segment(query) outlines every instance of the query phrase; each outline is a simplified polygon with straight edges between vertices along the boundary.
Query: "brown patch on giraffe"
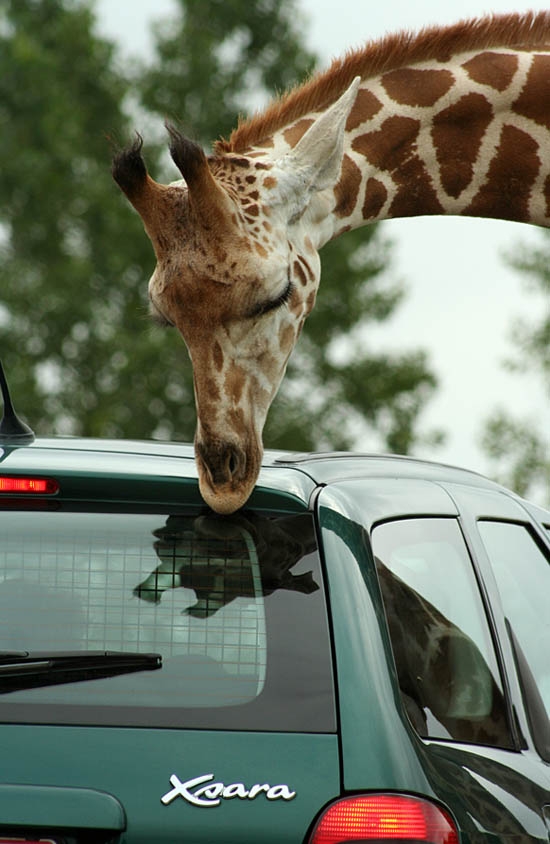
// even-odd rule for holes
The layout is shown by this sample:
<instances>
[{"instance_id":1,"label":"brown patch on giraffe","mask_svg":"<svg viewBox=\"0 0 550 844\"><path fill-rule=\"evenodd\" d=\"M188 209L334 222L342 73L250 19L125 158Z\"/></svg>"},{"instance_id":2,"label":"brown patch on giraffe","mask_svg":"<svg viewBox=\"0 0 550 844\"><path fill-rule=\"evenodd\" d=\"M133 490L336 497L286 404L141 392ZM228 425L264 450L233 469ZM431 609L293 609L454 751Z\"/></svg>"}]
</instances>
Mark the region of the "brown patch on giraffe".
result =
<instances>
[{"instance_id":1,"label":"brown patch on giraffe","mask_svg":"<svg viewBox=\"0 0 550 844\"><path fill-rule=\"evenodd\" d=\"M513 126L508 125L503 127L497 152L490 165L486 181L470 205L463 213L469 215L523 221L529 221L529 201L532 187L537 177L541 163L538 153L538 144L531 136Z\"/></svg>"},{"instance_id":2,"label":"brown patch on giraffe","mask_svg":"<svg viewBox=\"0 0 550 844\"><path fill-rule=\"evenodd\" d=\"M295 286L292 291L291 296L287 304L288 310L296 317L300 316L303 310L303 304L301 296L297 288Z\"/></svg>"},{"instance_id":3,"label":"brown patch on giraffe","mask_svg":"<svg viewBox=\"0 0 550 844\"><path fill-rule=\"evenodd\" d=\"M309 276L310 281L315 281L315 274L311 267L302 255L298 255L298 259L302 265Z\"/></svg>"},{"instance_id":4,"label":"brown patch on giraffe","mask_svg":"<svg viewBox=\"0 0 550 844\"><path fill-rule=\"evenodd\" d=\"M246 380L246 374L242 367L234 365L229 368L226 374L224 381L224 395L228 397L232 406L238 405L241 399Z\"/></svg>"},{"instance_id":5,"label":"brown patch on giraffe","mask_svg":"<svg viewBox=\"0 0 550 844\"><path fill-rule=\"evenodd\" d=\"M474 81L491 87L501 92L507 89L513 80L519 65L518 56L510 54L506 55L489 51L485 51L464 63L462 66Z\"/></svg>"},{"instance_id":6,"label":"brown patch on giraffe","mask_svg":"<svg viewBox=\"0 0 550 844\"><path fill-rule=\"evenodd\" d=\"M400 168L405 160L413 154L420 127L420 121L409 117L393 116L385 120L379 130L372 132L368 132L354 139L352 143L353 150L366 157L369 162L378 168L392 172Z\"/></svg>"},{"instance_id":7,"label":"brown patch on giraffe","mask_svg":"<svg viewBox=\"0 0 550 844\"><path fill-rule=\"evenodd\" d=\"M357 203L362 180L362 175L360 169L348 155L344 155L342 166L340 179L334 190L336 203L334 213L339 217L349 217L352 213Z\"/></svg>"},{"instance_id":8,"label":"brown patch on giraffe","mask_svg":"<svg viewBox=\"0 0 550 844\"><path fill-rule=\"evenodd\" d=\"M353 149L362 154L376 167L390 172L397 191L388 213L390 217L412 216L419 214L435 214L442 213L443 209L437 197L425 165L417 153L417 142L421 124L419 120L407 117L393 116L384 121L380 130L360 136L353 141Z\"/></svg>"},{"instance_id":9,"label":"brown patch on giraffe","mask_svg":"<svg viewBox=\"0 0 550 844\"><path fill-rule=\"evenodd\" d=\"M363 206L363 216L365 220L376 218L380 213L387 199L388 193L384 184L375 178L371 178L367 180L365 198Z\"/></svg>"},{"instance_id":10,"label":"brown patch on giraffe","mask_svg":"<svg viewBox=\"0 0 550 844\"><path fill-rule=\"evenodd\" d=\"M443 212L425 165L417 153L417 142L421 124L419 120L400 116L393 116L386 119L378 131L364 134L353 141L353 149L366 157L368 161L378 168L389 172L396 187L397 191L388 213L388 217L409 216L421 214L438 214Z\"/></svg>"},{"instance_id":11,"label":"brown patch on giraffe","mask_svg":"<svg viewBox=\"0 0 550 844\"><path fill-rule=\"evenodd\" d=\"M267 176L263 181L263 187L269 190L273 189L277 184L277 180L275 177L271 176Z\"/></svg>"},{"instance_id":12,"label":"brown patch on giraffe","mask_svg":"<svg viewBox=\"0 0 550 844\"><path fill-rule=\"evenodd\" d=\"M373 118L382 108L382 104L372 92L364 88L360 88L346 123L346 131L352 131L363 123Z\"/></svg>"},{"instance_id":13,"label":"brown patch on giraffe","mask_svg":"<svg viewBox=\"0 0 550 844\"><path fill-rule=\"evenodd\" d=\"M482 141L493 117L493 110L489 101L481 94L472 93L462 97L458 102L434 115L432 126L432 137L440 170L440 175L443 188L449 196L457 198L470 183L474 175L474 169Z\"/></svg>"},{"instance_id":14,"label":"brown patch on giraffe","mask_svg":"<svg viewBox=\"0 0 550 844\"><path fill-rule=\"evenodd\" d=\"M280 350L284 353L288 352L293 348L295 337L295 330L293 325L287 325L285 326L281 326L278 333L279 345Z\"/></svg>"},{"instance_id":15,"label":"brown patch on giraffe","mask_svg":"<svg viewBox=\"0 0 550 844\"><path fill-rule=\"evenodd\" d=\"M550 114L548 108L548 104L550 97L550 55L537 55L533 57L531 68L521 94L512 106L513 111L534 121L550 130Z\"/></svg>"},{"instance_id":16,"label":"brown patch on giraffe","mask_svg":"<svg viewBox=\"0 0 550 844\"><path fill-rule=\"evenodd\" d=\"M224 357L222 349L218 341L215 341L212 351L212 355L215 367L218 372L222 370L224 363Z\"/></svg>"},{"instance_id":17,"label":"brown patch on giraffe","mask_svg":"<svg viewBox=\"0 0 550 844\"><path fill-rule=\"evenodd\" d=\"M395 102L405 105L427 107L434 105L444 94L448 92L455 82L453 74L449 70L418 69L408 67L392 71L382 77L382 83L388 94Z\"/></svg>"},{"instance_id":18,"label":"brown patch on giraffe","mask_svg":"<svg viewBox=\"0 0 550 844\"><path fill-rule=\"evenodd\" d=\"M298 122L286 130L283 134L284 140L288 143L291 148L293 148L303 136L314 121L313 119L303 119Z\"/></svg>"},{"instance_id":19,"label":"brown patch on giraffe","mask_svg":"<svg viewBox=\"0 0 550 844\"><path fill-rule=\"evenodd\" d=\"M302 286L307 286L308 282L305 272L302 266L298 260L295 260L293 266L294 274L299 280Z\"/></svg>"},{"instance_id":20,"label":"brown patch on giraffe","mask_svg":"<svg viewBox=\"0 0 550 844\"><path fill-rule=\"evenodd\" d=\"M308 296L306 300L306 315L310 313L313 308L315 304L316 298L316 290L313 290Z\"/></svg>"},{"instance_id":21,"label":"brown patch on giraffe","mask_svg":"<svg viewBox=\"0 0 550 844\"><path fill-rule=\"evenodd\" d=\"M261 244L256 241L255 241L253 245L255 250L258 254L260 257L265 258L268 256L268 252Z\"/></svg>"}]
</instances>

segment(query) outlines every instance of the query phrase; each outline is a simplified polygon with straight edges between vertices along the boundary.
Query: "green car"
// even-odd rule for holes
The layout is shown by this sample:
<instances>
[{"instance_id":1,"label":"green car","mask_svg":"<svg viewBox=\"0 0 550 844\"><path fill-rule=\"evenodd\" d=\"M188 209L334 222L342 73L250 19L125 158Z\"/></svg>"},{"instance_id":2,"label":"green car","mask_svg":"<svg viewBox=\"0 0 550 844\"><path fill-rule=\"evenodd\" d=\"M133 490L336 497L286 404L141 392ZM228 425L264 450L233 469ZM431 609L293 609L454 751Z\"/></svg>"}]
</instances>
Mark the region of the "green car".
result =
<instances>
[{"instance_id":1,"label":"green car","mask_svg":"<svg viewBox=\"0 0 550 844\"><path fill-rule=\"evenodd\" d=\"M391 841L440 844L549 841L550 815L550 514L474 473L408 458L338 454L267 453L257 487L245 509L232 516L215 516L200 500L192 447L170 443L26 438L4 430L0 451L0 843L19 841L65 844L268 844L326 844Z\"/></svg>"}]
</instances>

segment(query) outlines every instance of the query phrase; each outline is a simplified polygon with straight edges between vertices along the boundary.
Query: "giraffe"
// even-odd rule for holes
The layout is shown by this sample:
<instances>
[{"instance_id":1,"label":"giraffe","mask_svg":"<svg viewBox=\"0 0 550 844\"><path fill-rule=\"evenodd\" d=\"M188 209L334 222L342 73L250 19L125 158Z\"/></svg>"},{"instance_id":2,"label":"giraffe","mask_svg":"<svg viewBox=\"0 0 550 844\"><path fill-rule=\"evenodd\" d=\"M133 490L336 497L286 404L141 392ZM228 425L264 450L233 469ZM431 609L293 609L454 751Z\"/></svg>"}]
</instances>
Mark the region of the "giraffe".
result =
<instances>
[{"instance_id":1,"label":"giraffe","mask_svg":"<svg viewBox=\"0 0 550 844\"><path fill-rule=\"evenodd\" d=\"M386 37L348 54L253 117L240 123L227 140L219 139L208 157L200 146L169 126L171 156L182 178L168 185L156 183L146 171L140 138L113 158L113 177L141 217L157 258L149 284L150 312L161 324L175 326L183 337L192 362L197 419L195 450L201 495L218 514L232 513L245 504L256 482L262 458L262 428L307 315L314 305L320 278L319 249L330 240L360 226L391 218L424 215L463 215L512 220L544 226L550 225L550 12L488 17Z\"/></svg>"}]
</instances>

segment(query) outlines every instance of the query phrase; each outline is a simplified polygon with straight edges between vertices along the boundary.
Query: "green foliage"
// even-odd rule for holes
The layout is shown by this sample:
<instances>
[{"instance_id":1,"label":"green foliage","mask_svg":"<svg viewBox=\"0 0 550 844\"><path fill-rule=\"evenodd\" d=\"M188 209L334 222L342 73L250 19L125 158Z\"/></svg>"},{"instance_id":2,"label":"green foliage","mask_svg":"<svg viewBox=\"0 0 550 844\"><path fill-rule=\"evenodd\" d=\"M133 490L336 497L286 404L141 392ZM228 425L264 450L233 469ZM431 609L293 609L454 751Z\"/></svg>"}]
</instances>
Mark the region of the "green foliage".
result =
<instances>
[{"instance_id":1,"label":"green foliage","mask_svg":"<svg viewBox=\"0 0 550 844\"><path fill-rule=\"evenodd\" d=\"M147 283L155 260L140 221L111 180L109 136L125 144L143 124L160 126L166 116L181 122L189 134L205 143L232 130L239 112L258 105L258 93L282 91L309 73L315 61L300 40L300 22L293 0L181 0L177 17L157 33L157 50L152 66L136 68L126 77L119 71L113 46L96 34L91 0L0 0L0 148L4 165L0 177L0 348L19 411L38 433L70 433L100 436L192 438L195 424L191 370L184 344L176 333L151 327L147 318ZM394 451L407 452L416 444L418 413L436 384L420 351L392 357L372 355L362 340L370 323L387 319L401 298L401 290L387 275L390 251L376 226L343 236L323 250L323 277L317 305L310 318L266 428L266 444L285 448L348 447L367 435ZM160 180L173 178L155 138L145 138L149 170ZM128 118L129 102L140 103L139 117Z\"/></svg>"},{"instance_id":2,"label":"green foliage","mask_svg":"<svg viewBox=\"0 0 550 844\"><path fill-rule=\"evenodd\" d=\"M481 444L492 462L494 475L521 495L538 498L543 503L550 505L550 439L547 425L543 426L539 420L518 419L503 410L496 410L486 422ZM544 385L546 397L550 394L550 287L550 236L548 232L541 232L539 248L521 247L508 263L525 276L526 286L541 302L538 321L533 323L519 317L513 326L512 335L517 357L506 365L514 372L538 372Z\"/></svg>"},{"instance_id":3,"label":"green foliage","mask_svg":"<svg viewBox=\"0 0 550 844\"><path fill-rule=\"evenodd\" d=\"M235 126L237 115L259 104L259 96L284 91L312 70L315 58L302 46L298 33L302 22L292 0L179 0L179 16L164 27L157 29L157 55L154 66L144 71L138 82L144 106L150 111L179 122L188 134L206 144L220 136L227 136Z\"/></svg>"},{"instance_id":4,"label":"green foliage","mask_svg":"<svg viewBox=\"0 0 550 844\"><path fill-rule=\"evenodd\" d=\"M121 105L129 85L114 69L112 46L94 35L92 15L87 5L53 0L0 0L0 141L4 166L0 174L0 220L4 229L0 250L0 349L19 408L38 433L64 432L94 435L143 435L155 431L161 419L180 414L180 396L167 408L169 389L183 389L151 361L163 360L169 338L150 334L145 321L146 283L154 262L138 216L129 214L110 177L110 149L105 132L126 136L132 131ZM187 357L179 344L173 343L172 362ZM183 406L190 406L193 393L187 392ZM187 429L191 431L193 411L189 408Z\"/></svg>"},{"instance_id":5,"label":"green foliage","mask_svg":"<svg viewBox=\"0 0 550 844\"><path fill-rule=\"evenodd\" d=\"M535 496L537 488L541 490L541 500L550 503L550 469L549 444L542 433L536 431L536 423L516 420L501 410L494 412L487 422L482 440L483 448L497 467L497 473L503 482L522 496Z\"/></svg>"}]
</instances>

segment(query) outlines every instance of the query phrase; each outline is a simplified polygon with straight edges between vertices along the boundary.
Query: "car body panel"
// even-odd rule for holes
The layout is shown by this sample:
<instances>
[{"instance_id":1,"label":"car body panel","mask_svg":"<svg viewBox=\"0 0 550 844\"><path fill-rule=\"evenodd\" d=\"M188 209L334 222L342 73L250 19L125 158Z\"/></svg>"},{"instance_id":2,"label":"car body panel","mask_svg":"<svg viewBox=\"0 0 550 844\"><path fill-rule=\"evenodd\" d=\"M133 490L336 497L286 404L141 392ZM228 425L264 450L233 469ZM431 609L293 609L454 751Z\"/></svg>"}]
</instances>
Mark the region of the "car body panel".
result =
<instances>
[{"instance_id":1,"label":"car body panel","mask_svg":"<svg viewBox=\"0 0 550 844\"><path fill-rule=\"evenodd\" d=\"M226 844L294 841L302 839L319 807L339 793L339 757L337 735L289 735L282 738L280 734L213 731L115 729L39 726L0 725L0 782L19 785L19 800L16 806L3 803L0 791L0 824L21 823L22 800L26 803L24 823L48 827L63 825L68 811L63 804L35 802L32 788L25 794L23 786L42 785L101 791L112 797L94 805L82 795L80 806L82 813L78 818L76 807L71 816L70 826L116 830L117 816L99 811L115 799L125 809L127 832L132 842L155 842L158 830L162 830L163 840L214 841L223 828ZM244 788L232 790L242 794L256 784L286 785L294 797L269 799L264 791L252 799L236 796L215 801L203 795L204 806L193 805L179 795L165 804L160 799L173 790L171 775L176 775L182 784L199 777L214 776L204 786L220 782L226 786L242 784ZM29 748L33 748L32 764L29 763ZM197 792L197 785L188 791Z\"/></svg>"},{"instance_id":2,"label":"car body panel","mask_svg":"<svg viewBox=\"0 0 550 844\"><path fill-rule=\"evenodd\" d=\"M196 468L192 447L184 444L92 440L75 438L37 440L29 446L4 449L0 457L0 469L4 473L50 475L63 481L63 498L81 498L105 500L120 500L125 498L154 501L158 499L204 506L198 490ZM249 507L282 507L297 512L306 507L316 484L305 472L282 467L264 467L249 503Z\"/></svg>"}]
</instances>

